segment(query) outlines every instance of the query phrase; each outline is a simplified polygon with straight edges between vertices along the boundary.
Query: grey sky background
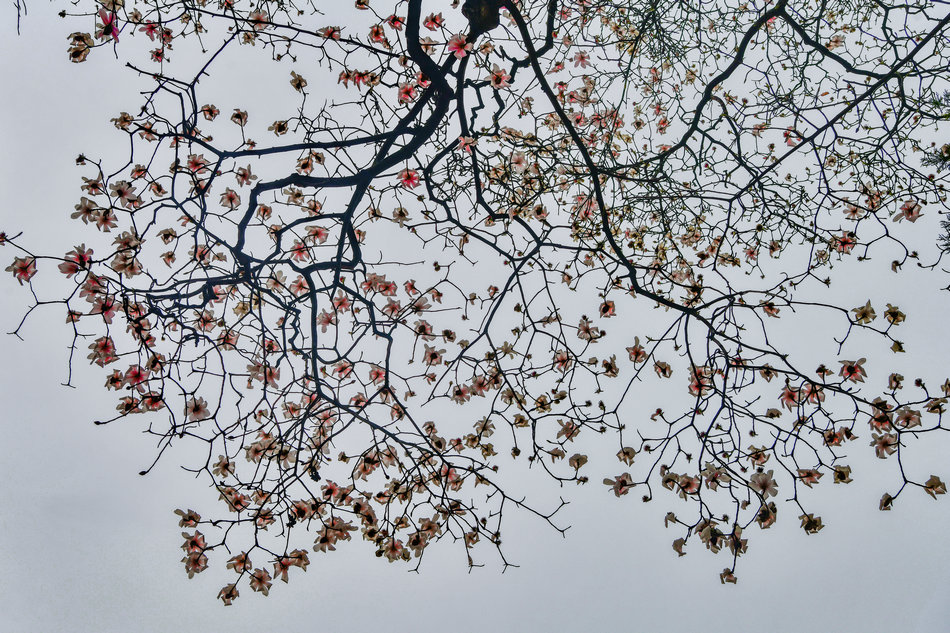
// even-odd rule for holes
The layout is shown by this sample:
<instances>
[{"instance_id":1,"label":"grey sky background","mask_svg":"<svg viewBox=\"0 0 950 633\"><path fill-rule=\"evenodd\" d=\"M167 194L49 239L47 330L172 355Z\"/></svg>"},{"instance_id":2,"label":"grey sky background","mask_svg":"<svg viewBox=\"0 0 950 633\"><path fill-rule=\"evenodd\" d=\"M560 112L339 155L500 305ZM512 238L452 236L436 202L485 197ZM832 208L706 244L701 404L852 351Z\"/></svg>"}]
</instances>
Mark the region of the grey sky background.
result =
<instances>
[{"instance_id":1,"label":"grey sky background","mask_svg":"<svg viewBox=\"0 0 950 633\"><path fill-rule=\"evenodd\" d=\"M749 528L750 552L740 560L738 586L720 586L717 575L728 562L691 541L686 558L678 558L669 545L675 535L663 528L663 514L676 507L671 495L646 505L634 494L617 500L602 484L544 492L570 500L559 523L572 526L566 538L527 515L508 517L505 553L519 566L502 574L500 562L487 556L485 567L468 572L463 550L445 542L428 549L419 575L375 557L371 545L354 539L329 555L313 554L311 567L287 585L276 581L268 599L246 590L231 608L214 599L228 575L215 567L189 581L183 569L175 508L213 503L216 496L178 467L174 454L146 477L136 475L154 459L154 442L141 433L145 418L135 417L100 428L91 421L111 414L112 398L104 397L102 372L86 364L84 347L76 355L74 388L64 388L69 337L60 306L31 315L19 339L0 335L0 387L3 452L0 462L0 632L64 631L95 632L192 630L361 632L378 631L687 631L732 629L739 631L909 631L937 633L950 629L946 588L950 582L950 541L945 537L950 505L913 490L902 496L893 513L876 510L881 493L891 487L894 464L876 460L863 439L852 450L855 482L849 486L822 485L811 492L812 508L828 525L819 535L805 536L789 508L770 531ZM79 196L80 171L73 161L80 152L114 157L123 151L123 135L116 134L108 118L137 105L136 84L103 49L82 65L67 62L66 35L81 28L54 15L59 7L34 1L17 37L11 6L0 18L0 78L6 89L0 104L0 228L45 252L64 252L83 240L68 217ZM904 375L944 376L948 347L943 317L948 307L947 272L929 276L858 278L845 290L863 303L861 288L891 284L909 316L905 336L911 360L928 364ZM0 332L13 331L22 316L28 292L3 272ZM924 470L950 477L947 440L921 440L914 454ZM0 247L0 269L9 264L15 253ZM543 478L529 472L528 488L544 488Z\"/></svg>"}]
</instances>

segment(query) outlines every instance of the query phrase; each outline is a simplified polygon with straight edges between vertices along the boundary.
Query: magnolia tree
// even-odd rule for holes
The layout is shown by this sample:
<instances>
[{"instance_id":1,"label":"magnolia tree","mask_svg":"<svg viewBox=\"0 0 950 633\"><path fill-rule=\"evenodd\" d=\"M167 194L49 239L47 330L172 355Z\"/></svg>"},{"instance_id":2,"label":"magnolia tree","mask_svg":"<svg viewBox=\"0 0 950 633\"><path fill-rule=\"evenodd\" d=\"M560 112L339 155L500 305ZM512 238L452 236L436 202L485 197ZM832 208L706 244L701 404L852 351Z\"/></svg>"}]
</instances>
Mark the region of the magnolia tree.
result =
<instances>
[{"instance_id":1,"label":"magnolia tree","mask_svg":"<svg viewBox=\"0 0 950 633\"><path fill-rule=\"evenodd\" d=\"M351 7L282 1L84 0L70 10L69 61L115 56L146 87L140 105L112 114L117 133L128 135L128 156L76 159L84 171L72 219L87 236L66 254L36 253L29 236L4 236L12 274L25 286L26 318L37 308L61 310L75 338L69 366L85 357L100 369L117 405L113 420L140 417L168 460L181 444L201 447L183 461L221 495L218 506L178 510L188 577L215 563L234 571L219 597L228 605L246 588L265 594L344 541L363 539L377 556L415 566L435 541L455 541L474 566L502 545L502 519L512 511L532 513L559 531L558 502L534 502L507 473L521 463L550 476L554 487L593 482L601 493L662 503L678 554L694 546L725 557L721 582L732 582L749 534L784 518L815 534L824 524L808 507L808 488L852 482L849 449L900 463L879 507L888 511L904 493L946 494L938 474L917 474L911 454L917 440L943 429L950 384L943 376L905 380L887 360L901 358L904 311L882 295L845 303L833 288L843 272L896 275L929 270L935 292L944 280L935 228L947 205L944 175L950 148L933 142L946 115L950 14L941 3L742 1L715 3L577 0L468 0L463 4L359 0ZM873 268L884 257L893 272Z\"/></svg>"}]
</instances>

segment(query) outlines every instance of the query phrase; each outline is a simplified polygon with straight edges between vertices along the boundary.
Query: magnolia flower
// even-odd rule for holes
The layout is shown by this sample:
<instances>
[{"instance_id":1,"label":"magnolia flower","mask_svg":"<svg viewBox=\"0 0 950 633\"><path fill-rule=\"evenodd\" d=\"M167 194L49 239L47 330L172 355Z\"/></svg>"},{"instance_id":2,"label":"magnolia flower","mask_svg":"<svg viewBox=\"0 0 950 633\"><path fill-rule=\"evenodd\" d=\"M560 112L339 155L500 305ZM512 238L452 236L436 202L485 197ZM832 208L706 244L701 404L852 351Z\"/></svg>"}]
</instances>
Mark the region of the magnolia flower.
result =
<instances>
[{"instance_id":1,"label":"magnolia flower","mask_svg":"<svg viewBox=\"0 0 950 633\"><path fill-rule=\"evenodd\" d=\"M179 527L188 527L192 528L196 526L201 519L200 515L190 509L184 511L180 509L176 509L175 514L180 516Z\"/></svg>"},{"instance_id":2,"label":"magnolia flower","mask_svg":"<svg viewBox=\"0 0 950 633\"><path fill-rule=\"evenodd\" d=\"M855 315L854 321L859 324L868 324L876 318L876 313L871 305L870 300L868 300L866 304L858 307L851 310Z\"/></svg>"},{"instance_id":3,"label":"magnolia flower","mask_svg":"<svg viewBox=\"0 0 950 633\"><path fill-rule=\"evenodd\" d=\"M915 200L907 200L900 208L900 209L893 219L894 222L898 222L906 219L910 222L913 223L922 216L920 203Z\"/></svg>"},{"instance_id":4,"label":"magnolia flower","mask_svg":"<svg viewBox=\"0 0 950 633\"><path fill-rule=\"evenodd\" d=\"M117 17L115 13L108 12L104 9L100 9L98 13L101 24L97 24L98 29L96 32L96 37L101 40L111 38L117 42L119 38L118 30Z\"/></svg>"},{"instance_id":5,"label":"magnolia flower","mask_svg":"<svg viewBox=\"0 0 950 633\"><path fill-rule=\"evenodd\" d=\"M824 474L815 469L797 469L799 479L805 486L811 487L815 484L819 483L819 480Z\"/></svg>"},{"instance_id":6,"label":"magnolia flower","mask_svg":"<svg viewBox=\"0 0 950 633\"><path fill-rule=\"evenodd\" d=\"M476 139L472 137L460 136L458 139L458 144L457 148L470 154L473 152L473 148L476 144Z\"/></svg>"},{"instance_id":7,"label":"magnolia flower","mask_svg":"<svg viewBox=\"0 0 950 633\"><path fill-rule=\"evenodd\" d=\"M226 606L230 606L235 599L239 596L239 592L237 589L235 584L229 584L222 588L217 597L221 599Z\"/></svg>"},{"instance_id":8,"label":"magnolia flower","mask_svg":"<svg viewBox=\"0 0 950 633\"><path fill-rule=\"evenodd\" d=\"M845 379L852 382L864 382L864 378L868 375L862 365L866 362L866 358L862 358L856 361L843 360L839 361L842 367L838 374Z\"/></svg>"},{"instance_id":9,"label":"magnolia flower","mask_svg":"<svg viewBox=\"0 0 950 633\"><path fill-rule=\"evenodd\" d=\"M898 439L896 435L891 433L880 434L874 433L870 444L875 450L876 456L881 459L885 459L889 455L893 454L897 449L898 443Z\"/></svg>"},{"instance_id":10,"label":"magnolia flower","mask_svg":"<svg viewBox=\"0 0 950 633\"><path fill-rule=\"evenodd\" d=\"M417 187L420 183L420 178L418 174L415 170L411 170L407 168L401 171L398 175L398 179L405 188L411 189Z\"/></svg>"},{"instance_id":11,"label":"magnolia flower","mask_svg":"<svg viewBox=\"0 0 950 633\"><path fill-rule=\"evenodd\" d=\"M807 534L814 534L821 530L825 526L823 526L821 517L816 517L811 514L804 514L799 517L801 521L801 525Z\"/></svg>"},{"instance_id":12,"label":"magnolia flower","mask_svg":"<svg viewBox=\"0 0 950 633\"><path fill-rule=\"evenodd\" d=\"M203 115L205 119L210 121L215 119L220 112L214 105L210 104L206 104L201 107L200 111Z\"/></svg>"},{"instance_id":13,"label":"magnolia flower","mask_svg":"<svg viewBox=\"0 0 950 633\"><path fill-rule=\"evenodd\" d=\"M488 80L493 89L498 90L509 87L511 76L496 64L493 64L493 68Z\"/></svg>"},{"instance_id":14,"label":"magnolia flower","mask_svg":"<svg viewBox=\"0 0 950 633\"><path fill-rule=\"evenodd\" d=\"M241 553L228 560L227 569L233 569L236 573L250 572L253 566L251 561L246 553Z\"/></svg>"},{"instance_id":15,"label":"magnolia flower","mask_svg":"<svg viewBox=\"0 0 950 633\"><path fill-rule=\"evenodd\" d=\"M630 489L634 487L630 474L625 472L619 475L614 479L605 478L603 481L604 484L612 487L615 496L619 497L628 493Z\"/></svg>"},{"instance_id":16,"label":"magnolia flower","mask_svg":"<svg viewBox=\"0 0 950 633\"><path fill-rule=\"evenodd\" d=\"M220 199L220 203L221 205L230 209L235 209L241 204L241 198L236 192L229 188L226 188L224 193L221 194Z\"/></svg>"},{"instance_id":17,"label":"magnolia flower","mask_svg":"<svg viewBox=\"0 0 950 633\"><path fill-rule=\"evenodd\" d=\"M645 362L648 356L644 348L640 345L639 338L635 336L634 345L625 349L629 355L629 360L637 364Z\"/></svg>"},{"instance_id":18,"label":"magnolia flower","mask_svg":"<svg viewBox=\"0 0 950 633\"><path fill-rule=\"evenodd\" d=\"M5 270L12 273L15 278L17 279L18 283L22 285L24 281L29 281L37 272L35 261L34 257L27 257L23 258L17 257L10 266L8 266Z\"/></svg>"},{"instance_id":19,"label":"magnolia flower","mask_svg":"<svg viewBox=\"0 0 950 633\"><path fill-rule=\"evenodd\" d=\"M308 81L294 71L291 71L291 78L290 82L292 87L299 92L303 92L303 89L308 85Z\"/></svg>"},{"instance_id":20,"label":"magnolia flower","mask_svg":"<svg viewBox=\"0 0 950 633\"><path fill-rule=\"evenodd\" d=\"M583 340L594 342L603 334L599 328L593 326L590 320L586 317L582 317L577 328L577 337Z\"/></svg>"},{"instance_id":21,"label":"magnolia flower","mask_svg":"<svg viewBox=\"0 0 950 633\"><path fill-rule=\"evenodd\" d=\"M453 36L446 44L447 48L457 59L461 59L471 52L472 48L472 44L468 42L465 35L458 34Z\"/></svg>"},{"instance_id":22,"label":"magnolia flower","mask_svg":"<svg viewBox=\"0 0 950 633\"><path fill-rule=\"evenodd\" d=\"M850 232L846 232L839 236L834 238L834 247L837 252L847 254L857 245L856 236Z\"/></svg>"},{"instance_id":23,"label":"magnolia flower","mask_svg":"<svg viewBox=\"0 0 950 633\"><path fill-rule=\"evenodd\" d=\"M209 412L206 401L200 397L192 397L187 401L185 408L185 414L189 421L199 421L209 417Z\"/></svg>"},{"instance_id":24,"label":"magnolia flower","mask_svg":"<svg viewBox=\"0 0 950 633\"><path fill-rule=\"evenodd\" d=\"M773 470L764 473L760 472L755 474L750 477L749 487L764 498L771 496L777 496L777 484L773 478Z\"/></svg>"},{"instance_id":25,"label":"magnolia flower","mask_svg":"<svg viewBox=\"0 0 950 633\"><path fill-rule=\"evenodd\" d=\"M272 585L272 578L269 572L264 569L256 569L251 573L250 586L253 591L259 592L266 596L269 592L269 589Z\"/></svg>"},{"instance_id":26,"label":"magnolia flower","mask_svg":"<svg viewBox=\"0 0 950 633\"><path fill-rule=\"evenodd\" d=\"M427 366L438 365L442 363L442 356L445 352L445 349L438 350L425 344L425 351L423 356L423 360Z\"/></svg>"},{"instance_id":27,"label":"magnolia flower","mask_svg":"<svg viewBox=\"0 0 950 633\"><path fill-rule=\"evenodd\" d=\"M416 87L408 83L402 83L399 85L398 98L399 103L404 104L408 103L416 99L417 95Z\"/></svg>"}]
</instances>

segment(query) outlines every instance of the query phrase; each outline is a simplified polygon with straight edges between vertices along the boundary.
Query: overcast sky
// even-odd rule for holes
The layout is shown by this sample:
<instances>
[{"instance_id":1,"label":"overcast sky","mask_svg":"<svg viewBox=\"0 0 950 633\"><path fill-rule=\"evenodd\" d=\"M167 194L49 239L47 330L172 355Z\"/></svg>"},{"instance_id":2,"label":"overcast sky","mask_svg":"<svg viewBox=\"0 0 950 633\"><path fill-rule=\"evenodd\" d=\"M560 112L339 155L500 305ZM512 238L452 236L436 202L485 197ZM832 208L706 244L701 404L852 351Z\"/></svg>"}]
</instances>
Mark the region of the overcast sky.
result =
<instances>
[{"instance_id":1,"label":"overcast sky","mask_svg":"<svg viewBox=\"0 0 950 633\"><path fill-rule=\"evenodd\" d=\"M152 462L155 447L136 416L104 428L91 425L115 406L102 389L103 373L77 361L73 388L64 388L69 337L60 308L33 314L19 339L0 335L3 456L0 460L0 631L135 632L189 630L376 631L686 631L734 629L740 631L946 631L950 617L946 588L950 583L950 539L946 538L950 504L911 490L891 513L878 512L877 503L892 473L866 449L852 461L856 482L850 486L818 486L811 499L828 526L817 536L806 536L790 515L765 533L753 527L749 553L740 562L737 586L721 586L717 575L728 561L691 542L690 555L677 559L662 521L671 501L643 505L634 494L618 500L600 484L562 491L572 503L563 512L562 523L572 526L566 538L529 517L510 517L506 535L507 556L521 567L503 573L494 559L469 574L462 550L445 543L429 549L419 575L375 557L369 543L353 540L331 555L313 554L310 569L287 586L276 582L268 599L247 591L228 609L214 598L228 576L220 567L188 580L182 567L175 507L205 503L214 496L169 460L144 478L135 474ZM34 1L17 37L9 5L0 18L0 78L6 94L0 102L0 229L47 250L66 252L78 241L67 218L79 196L76 154L122 147L108 119L135 104L134 87L104 50L79 66L66 61L66 34L80 29L55 17L54 7ZM932 349L929 373L940 373L950 350L941 317L948 309L947 278L933 277L912 289L918 304L908 310L907 349ZM0 332L14 330L27 304L25 292L4 272ZM942 440L916 453L947 480L947 442ZM894 284L894 294L909 293L892 277L872 280L874 285ZM0 248L0 269L9 264L15 253Z\"/></svg>"}]
</instances>

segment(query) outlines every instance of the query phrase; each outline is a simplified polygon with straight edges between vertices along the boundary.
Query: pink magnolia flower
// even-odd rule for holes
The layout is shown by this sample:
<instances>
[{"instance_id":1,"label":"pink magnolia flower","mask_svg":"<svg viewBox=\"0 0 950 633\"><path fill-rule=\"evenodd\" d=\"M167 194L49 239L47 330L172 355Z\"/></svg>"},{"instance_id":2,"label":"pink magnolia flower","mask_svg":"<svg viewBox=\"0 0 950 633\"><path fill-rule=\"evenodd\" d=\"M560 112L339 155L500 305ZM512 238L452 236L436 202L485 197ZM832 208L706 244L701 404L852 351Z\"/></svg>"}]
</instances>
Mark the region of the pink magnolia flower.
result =
<instances>
[{"instance_id":1,"label":"pink magnolia flower","mask_svg":"<svg viewBox=\"0 0 950 633\"><path fill-rule=\"evenodd\" d=\"M864 382L864 377L868 376L862 365L866 362L866 358L862 358L857 361L850 361L846 360L840 361L842 367L838 374L845 379L852 382Z\"/></svg>"},{"instance_id":2,"label":"pink magnolia flower","mask_svg":"<svg viewBox=\"0 0 950 633\"><path fill-rule=\"evenodd\" d=\"M317 318L317 323L321 328L321 332L325 333L328 327L336 323L336 314L327 312L324 308L320 313Z\"/></svg>"},{"instance_id":3,"label":"pink magnolia flower","mask_svg":"<svg viewBox=\"0 0 950 633\"><path fill-rule=\"evenodd\" d=\"M269 386L277 388L278 384L277 382L280 377L280 369L270 366L269 366L264 369L264 374L263 381Z\"/></svg>"},{"instance_id":4,"label":"pink magnolia flower","mask_svg":"<svg viewBox=\"0 0 950 633\"><path fill-rule=\"evenodd\" d=\"M187 554L199 553L203 552L207 547L204 537L201 532L196 531L194 534L182 533L182 537L184 538L184 542L181 547Z\"/></svg>"},{"instance_id":5,"label":"pink magnolia flower","mask_svg":"<svg viewBox=\"0 0 950 633\"><path fill-rule=\"evenodd\" d=\"M308 228L308 236L314 243L318 243L320 244L325 243L330 233L325 228L317 226L312 226Z\"/></svg>"},{"instance_id":6,"label":"pink magnolia flower","mask_svg":"<svg viewBox=\"0 0 950 633\"><path fill-rule=\"evenodd\" d=\"M146 33L150 40L155 41L155 36L159 33L159 29L158 24L152 22L148 22L138 31Z\"/></svg>"},{"instance_id":7,"label":"pink magnolia flower","mask_svg":"<svg viewBox=\"0 0 950 633\"><path fill-rule=\"evenodd\" d=\"M300 296L304 294L309 290L309 286L304 278L299 274L296 279L290 284L289 288L290 292L296 296Z\"/></svg>"},{"instance_id":8,"label":"pink magnolia flower","mask_svg":"<svg viewBox=\"0 0 950 633\"><path fill-rule=\"evenodd\" d=\"M771 496L777 496L777 484L773 478L773 470L767 472L757 473L751 476L749 486L752 490L758 493L764 498Z\"/></svg>"},{"instance_id":9,"label":"pink magnolia flower","mask_svg":"<svg viewBox=\"0 0 950 633\"><path fill-rule=\"evenodd\" d=\"M203 115L206 120L210 121L215 119L220 112L213 104L204 104L200 109L200 111Z\"/></svg>"},{"instance_id":10,"label":"pink magnolia flower","mask_svg":"<svg viewBox=\"0 0 950 633\"><path fill-rule=\"evenodd\" d=\"M893 454L897 450L898 442L897 435L889 433L879 435L874 432L870 445L875 448L876 456L881 459L885 459L889 455Z\"/></svg>"},{"instance_id":11,"label":"pink magnolia flower","mask_svg":"<svg viewBox=\"0 0 950 633\"><path fill-rule=\"evenodd\" d=\"M116 361L118 358L113 340L109 336L105 336L98 339L88 346L93 351L88 356L90 361L102 367L109 363Z\"/></svg>"},{"instance_id":12,"label":"pink magnolia flower","mask_svg":"<svg viewBox=\"0 0 950 633\"><path fill-rule=\"evenodd\" d=\"M219 455L218 461L214 465L212 473L219 477L225 477L234 474L235 470L235 463L223 455ZM249 560L246 564L250 565Z\"/></svg>"},{"instance_id":13,"label":"pink magnolia flower","mask_svg":"<svg viewBox=\"0 0 950 633\"><path fill-rule=\"evenodd\" d=\"M705 367L693 367L690 373L690 383L688 389L690 394L696 396L705 396L712 390L712 382L709 369Z\"/></svg>"},{"instance_id":14,"label":"pink magnolia flower","mask_svg":"<svg viewBox=\"0 0 950 633\"><path fill-rule=\"evenodd\" d=\"M387 375L386 370L379 366L373 365L370 371L369 376L373 384L381 384L385 382Z\"/></svg>"},{"instance_id":15,"label":"pink magnolia flower","mask_svg":"<svg viewBox=\"0 0 950 633\"><path fill-rule=\"evenodd\" d=\"M799 480L806 486L811 487L815 484L819 483L819 480L824 474L815 469L798 469Z\"/></svg>"},{"instance_id":16,"label":"pink magnolia flower","mask_svg":"<svg viewBox=\"0 0 950 633\"><path fill-rule=\"evenodd\" d=\"M29 280L35 275L37 271L34 257L25 257L23 258L17 257L10 266L8 266L5 270L12 273L20 285Z\"/></svg>"},{"instance_id":17,"label":"pink magnolia flower","mask_svg":"<svg viewBox=\"0 0 950 633\"><path fill-rule=\"evenodd\" d=\"M340 311L340 310L344 311L349 310L352 304L348 296L341 291L334 297L332 302L335 310Z\"/></svg>"},{"instance_id":18,"label":"pink magnolia flower","mask_svg":"<svg viewBox=\"0 0 950 633\"><path fill-rule=\"evenodd\" d=\"M846 254L850 253L857 244L854 233L846 232L839 236L834 238L834 247L837 252Z\"/></svg>"},{"instance_id":19,"label":"pink magnolia flower","mask_svg":"<svg viewBox=\"0 0 950 633\"><path fill-rule=\"evenodd\" d=\"M409 103L417 98L417 92L414 85L407 83L401 83L399 87L398 98L399 103L404 104Z\"/></svg>"},{"instance_id":20,"label":"pink magnolia flower","mask_svg":"<svg viewBox=\"0 0 950 633\"><path fill-rule=\"evenodd\" d=\"M246 553L241 553L229 559L227 566L228 569L233 569L236 573L250 572L253 567L253 565Z\"/></svg>"},{"instance_id":21,"label":"pink magnolia flower","mask_svg":"<svg viewBox=\"0 0 950 633\"><path fill-rule=\"evenodd\" d=\"M420 313L426 310L430 309L431 305L425 297L419 297L415 299L410 307L415 313Z\"/></svg>"},{"instance_id":22,"label":"pink magnolia flower","mask_svg":"<svg viewBox=\"0 0 950 633\"><path fill-rule=\"evenodd\" d=\"M118 30L117 17L115 13L108 12L104 9L100 9L98 13L101 24L97 25L96 38L103 40L111 37L114 41L118 42Z\"/></svg>"},{"instance_id":23,"label":"pink magnolia flower","mask_svg":"<svg viewBox=\"0 0 950 633\"><path fill-rule=\"evenodd\" d=\"M604 484L612 488L615 496L619 497L628 493L630 489L635 487L630 474L625 472L613 479L605 478L603 481Z\"/></svg>"},{"instance_id":24,"label":"pink magnolia flower","mask_svg":"<svg viewBox=\"0 0 950 633\"><path fill-rule=\"evenodd\" d=\"M449 465L443 465L441 469L440 474L448 488L455 491L460 490L463 482L462 478L458 473L456 469L448 466Z\"/></svg>"},{"instance_id":25,"label":"pink magnolia flower","mask_svg":"<svg viewBox=\"0 0 950 633\"><path fill-rule=\"evenodd\" d=\"M414 324L414 331L416 335L424 340L429 341L434 340L433 328L429 322L425 320L417 320Z\"/></svg>"},{"instance_id":26,"label":"pink magnolia flower","mask_svg":"<svg viewBox=\"0 0 950 633\"><path fill-rule=\"evenodd\" d=\"M230 606L235 599L239 596L239 592L237 589L235 584L229 584L222 588L217 597L221 599L226 606Z\"/></svg>"},{"instance_id":27,"label":"pink magnolia flower","mask_svg":"<svg viewBox=\"0 0 950 633\"><path fill-rule=\"evenodd\" d=\"M424 26L428 29L434 31L443 25L444 21L441 12L437 14L431 14L425 18L424 22Z\"/></svg>"},{"instance_id":28,"label":"pink magnolia flower","mask_svg":"<svg viewBox=\"0 0 950 633\"><path fill-rule=\"evenodd\" d=\"M237 208L241 202L241 198L236 192L229 188L226 188L224 193L221 194L220 200L220 204L231 209Z\"/></svg>"},{"instance_id":29,"label":"pink magnolia flower","mask_svg":"<svg viewBox=\"0 0 950 633\"><path fill-rule=\"evenodd\" d=\"M239 186L250 185L257 177L252 174L250 164L246 167L240 167L236 169L235 176Z\"/></svg>"},{"instance_id":30,"label":"pink magnolia flower","mask_svg":"<svg viewBox=\"0 0 950 633\"><path fill-rule=\"evenodd\" d=\"M843 45L845 41L844 37L840 35L834 35L825 46L830 50L833 50Z\"/></svg>"},{"instance_id":31,"label":"pink magnolia flower","mask_svg":"<svg viewBox=\"0 0 950 633\"><path fill-rule=\"evenodd\" d=\"M391 15L386 20L390 27L397 31L401 31L405 22L404 18L395 15Z\"/></svg>"},{"instance_id":32,"label":"pink magnolia flower","mask_svg":"<svg viewBox=\"0 0 950 633\"><path fill-rule=\"evenodd\" d=\"M194 154L190 154L187 159L186 164L188 170L196 174L207 172L208 170L209 161L201 154L196 155Z\"/></svg>"},{"instance_id":33,"label":"pink magnolia flower","mask_svg":"<svg viewBox=\"0 0 950 633\"><path fill-rule=\"evenodd\" d=\"M461 59L471 52L473 46L467 40L466 35L458 34L449 39L447 44L447 48L457 59Z\"/></svg>"},{"instance_id":34,"label":"pink magnolia flower","mask_svg":"<svg viewBox=\"0 0 950 633\"><path fill-rule=\"evenodd\" d=\"M683 475L677 483L679 490L678 494L681 498L686 499L688 495L696 494L700 488L700 479L696 477Z\"/></svg>"},{"instance_id":35,"label":"pink magnolia flower","mask_svg":"<svg viewBox=\"0 0 950 633\"><path fill-rule=\"evenodd\" d=\"M896 423L903 428L912 428L921 424L921 411L913 410L905 406L897 410L896 415Z\"/></svg>"},{"instance_id":36,"label":"pink magnolia flower","mask_svg":"<svg viewBox=\"0 0 950 633\"><path fill-rule=\"evenodd\" d=\"M200 397L192 397L186 404L185 409L185 413L189 420L190 421L199 421L209 417L209 412L206 401Z\"/></svg>"},{"instance_id":37,"label":"pink magnolia flower","mask_svg":"<svg viewBox=\"0 0 950 633\"><path fill-rule=\"evenodd\" d=\"M90 314L101 314L105 323L111 324L112 320L116 313L116 302L113 296L106 295L104 296L99 296L95 298Z\"/></svg>"},{"instance_id":38,"label":"pink magnolia flower","mask_svg":"<svg viewBox=\"0 0 950 633\"><path fill-rule=\"evenodd\" d=\"M498 90L509 87L511 76L506 73L504 69L500 68L497 64L493 64L492 72L488 79L493 89Z\"/></svg>"},{"instance_id":39,"label":"pink magnolia flower","mask_svg":"<svg viewBox=\"0 0 950 633\"><path fill-rule=\"evenodd\" d=\"M350 362L345 360L342 360L334 365L333 373L337 374L340 379L344 379L348 377L352 372L353 366Z\"/></svg>"},{"instance_id":40,"label":"pink magnolia flower","mask_svg":"<svg viewBox=\"0 0 950 633\"><path fill-rule=\"evenodd\" d=\"M455 402L461 404L470 400L471 396L471 392L467 386L462 384L457 384L452 389L450 398Z\"/></svg>"},{"instance_id":41,"label":"pink magnolia flower","mask_svg":"<svg viewBox=\"0 0 950 633\"><path fill-rule=\"evenodd\" d=\"M299 240L295 240L290 250L290 257L295 261L303 261L311 259L311 257L306 245Z\"/></svg>"},{"instance_id":42,"label":"pink magnolia flower","mask_svg":"<svg viewBox=\"0 0 950 633\"><path fill-rule=\"evenodd\" d=\"M196 527L201 518L196 512L190 509L186 511L180 509L176 509L175 514L180 516L179 527L189 527L191 528Z\"/></svg>"},{"instance_id":43,"label":"pink magnolia flower","mask_svg":"<svg viewBox=\"0 0 950 633\"><path fill-rule=\"evenodd\" d=\"M253 591L259 592L266 596L269 592L269 590L272 585L272 578L269 572L264 569L257 569L252 572L250 580L250 586Z\"/></svg>"},{"instance_id":44,"label":"pink magnolia flower","mask_svg":"<svg viewBox=\"0 0 950 633\"><path fill-rule=\"evenodd\" d=\"M420 178L418 174L415 170L411 170L407 168L403 170L398 174L398 178L403 186L410 189L417 187L420 183Z\"/></svg>"},{"instance_id":45,"label":"pink magnolia flower","mask_svg":"<svg viewBox=\"0 0 950 633\"><path fill-rule=\"evenodd\" d=\"M920 203L915 200L907 200L900 208L899 212L894 216L893 221L898 222L905 219L910 222L913 223L922 216Z\"/></svg>"},{"instance_id":46,"label":"pink magnolia flower","mask_svg":"<svg viewBox=\"0 0 950 633\"><path fill-rule=\"evenodd\" d=\"M445 353L445 349L438 350L425 344L425 351L423 356L423 360L427 366L440 365L443 361L442 355Z\"/></svg>"},{"instance_id":47,"label":"pink magnolia flower","mask_svg":"<svg viewBox=\"0 0 950 633\"><path fill-rule=\"evenodd\" d=\"M648 356L645 350L640 343L638 337L635 337L634 345L625 349L629 355L629 360L637 364L645 362Z\"/></svg>"},{"instance_id":48,"label":"pink magnolia flower","mask_svg":"<svg viewBox=\"0 0 950 633\"><path fill-rule=\"evenodd\" d=\"M801 138L800 134L792 128L787 128L783 133L783 137L785 140L787 146L794 147L798 144Z\"/></svg>"},{"instance_id":49,"label":"pink magnolia flower","mask_svg":"<svg viewBox=\"0 0 950 633\"><path fill-rule=\"evenodd\" d=\"M404 547L402 541L392 538L387 540L382 550L386 558L391 562L392 562L403 557ZM408 551L406 551L407 555Z\"/></svg>"},{"instance_id":50,"label":"pink magnolia flower","mask_svg":"<svg viewBox=\"0 0 950 633\"><path fill-rule=\"evenodd\" d=\"M511 167L515 172L520 174L525 172L527 168L527 159L524 153L519 151L516 151L512 153L510 161Z\"/></svg>"},{"instance_id":51,"label":"pink magnolia flower","mask_svg":"<svg viewBox=\"0 0 950 633\"><path fill-rule=\"evenodd\" d=\"M473 378L470 388L472 393L483 398L486 392L490 388L490 384L487 378L481 374Z\"/></svg>"},{"instance_id":52,"label":"pink magnolia flower","mask_svg":"<svg viewBox=\"0 0 950 633\"><path fill-rule=\"evenodd\" d=\"M593 326L590 320L584 315L579 322L577 329L577 337L583 340L594 342L603 335L599 328Z\"/></svg>"},{"instance_id":53,"label":"pink magnolia flower","mask_svg":"<svg viewBox=\"0 0 950 633\"><path fill-rule=\"evenodd\" d=\"M458 140L458 149L469 153L470 155L473 151L472 147L473 148L476 144L476 140L472 137L460 136Z\"/></svg>"},{"instance_id":54,"label":"pink magnolia flower","mask_svg":"<svg viewBox=\"0 0 950 633\"><path fill-rule=\"evenodd\" d=\"M255 31L261 31L266 29L269 24L269 16L262 11L254 11L248 17L248 21Z\"/></svg>"},{"instance_id":55,"label":"pink magnolia flower","mask_svg":"<svg viewBox=\"0 0 950 633\"><path fill-rule=\"evenodd\" d=\"M783 407L791 411L800 401L800 394L798 390L792 388L787 383L779 397L779 398Z\"/></svg>"},{"instance_id":56,"label":"pink magnolia flower","mask_svg":"<svg viewBox=\"0 0 950 633\"><path fill-rule=\"evenodd\" d=\"M382 43L386 41L386 37L384 29L381 25L375 25L370 27L369 36L372 42Z\"/></svg>"},{"instance_id":57,"label":"pink magnolia flower","mask_svg":"<svg viewBox=\"0 0 950 633\"><path fill-rule=\"evenodd\" d=\"M134 365L129 367L123 377L123 383L130 386L136 387L140 392L145 390L141 385L148 379L149 372L145 369L138 365Z\"/></svg>"}]
</instances>

